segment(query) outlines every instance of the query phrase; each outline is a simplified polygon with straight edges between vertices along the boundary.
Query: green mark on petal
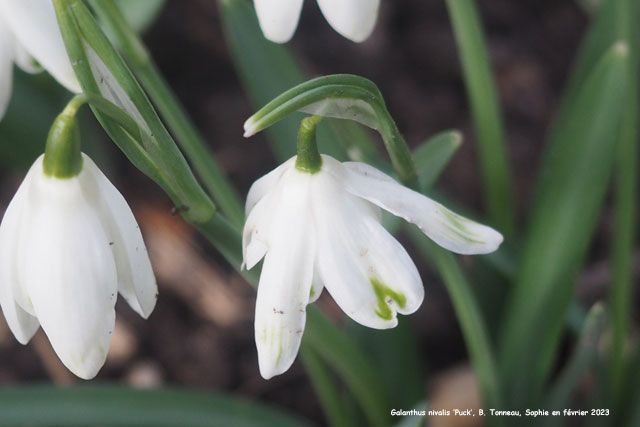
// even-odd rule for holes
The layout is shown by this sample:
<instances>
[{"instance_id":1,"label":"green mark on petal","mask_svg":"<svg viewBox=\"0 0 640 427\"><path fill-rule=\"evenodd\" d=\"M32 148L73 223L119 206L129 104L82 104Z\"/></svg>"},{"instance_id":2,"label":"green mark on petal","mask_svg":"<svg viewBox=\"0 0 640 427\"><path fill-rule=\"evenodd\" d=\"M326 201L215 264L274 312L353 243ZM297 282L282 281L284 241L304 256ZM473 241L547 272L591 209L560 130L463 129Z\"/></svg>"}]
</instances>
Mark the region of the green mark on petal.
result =
<instances>
[{"instance_id":1,"label":"green mark on petal","mask_svg":"<svg viewBox=\"0 0 640 427\"><path fill-rule=\"evenodd\" d=\"M310 291L309 298L310 300L314 298L315 294L314 286L312 284Z\"/></svg>"},{"instance_id":2,"label":"green mark on petal","mask_svg":"<svg viewBox=\"0 0 640 427\"><path fill-rule=\"evenodd\" d=\"M388 304L390 302L388 299L394 300L400 308L404 308L406 304L406 298L404 294L394 291L375 278L371 278L370 282L372 285L378 301L378 307L375 312L378 316L384 320L391 320L393 317L393 313Z\"/></svg>"}]
</instances>

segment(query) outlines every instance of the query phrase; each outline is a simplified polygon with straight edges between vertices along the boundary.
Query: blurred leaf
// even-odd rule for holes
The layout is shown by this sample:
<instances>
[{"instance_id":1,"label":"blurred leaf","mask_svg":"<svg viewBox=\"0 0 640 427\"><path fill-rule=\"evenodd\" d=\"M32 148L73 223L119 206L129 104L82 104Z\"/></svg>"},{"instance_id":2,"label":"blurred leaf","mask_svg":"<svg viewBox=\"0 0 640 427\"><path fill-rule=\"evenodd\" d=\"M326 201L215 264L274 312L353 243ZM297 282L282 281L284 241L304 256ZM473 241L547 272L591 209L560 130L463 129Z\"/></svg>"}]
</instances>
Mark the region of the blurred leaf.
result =
<instances>
[{"instance_id":1,"label":"blurred leaf","mask_svg":"<svg viewBox=\"0 0 640 427\"><path fill-rule=\"evenodd\" d=\"M555 354L560 334L573 293L575 276L582 262L599 214L612 169L618 128L622 111L621 99L627 87L628 45L618 43L609 49L580 89L563 120L555 125L555 132L548 144L538 183L527 235L521 257L521 264L514 291L503 323L501 357L506 396L510 397L514 405L530 405L536 403Z\"/></svg>"},{"instance_id":2,"label":"blurred leaf","mask_svg":"<svg viewBox=\"0 0 640 427\"><path fill-rule=\"evenodd\" d=\"M497 97L497 92L491 70L484 34L474 0L447 0L446 2L454 32L462 67L476 133L477 147L482 175L485 206L493 226L496 226L504 235L512 235L515 230L515 216L510 178L501 113Z\"/></svg>"},{"instance_id":3,"label":"blurred leaf","mask_svg":"<svg viewBox=\"0 0 640 427\"><path fill-rule=\"evenodd\" d=\"M410 415L402 418L402 421L398 422L394 427L419 427L425 425L428 418L423 416L417 415ZM411 406L411 408L419 412L422 411L426 411L428 406L426 401L423 400ZM410 409L404 409L407 410L412 410Z\"/></svg>"},{"instance_id":4,"label":"blurred leaf","mask_svg":"<svg viewBox=\"0 0 640 427\"><path fill-rule=\"evenodd\" d=\"M433 136L412 151L417 171L420 188L423 192L432 187L462 143L463 139L462 134L456 130L447 130L439 133Z\"/></svg>"},{"instance_id":5,"label":"blurred leaf","mask_svg":"<svg viewBox=\"0 0 640 427\"><path fill-rule=\"evenodd\" d=\"M56 84L52 80L48 75L28 75L16 68L13 77L13 92L9 106L5 115L0 121L0 167L5 170L23 171L31 165L36 158L43 153L45 143L51 124L64 106L64 97L71 97Z\"/></svg>"},{"instance_id":6,"label":"blurred leaf","mask_svg":"<svg viewBox=\"0 0 640 427\"><path fill-rule=\"evenodd\" d=\"M504 408L496 363L487 328L469 285L454 256L449 252L441 248L428 238L415 226L407 224L406 229L414 245L423 251L429 254L435 265L450 296L459 322L461 327L469 355L479 386L485 408ZM487 418L487 422L493 425L502 425L505 421L500 417Z\"/></svg>"},{"instance_id":7,"label":"blurred leaf","mask_svg":"<svg viewBox=\"0 0 640 427\"><path fill-rule=\"evenodd\" d=\"M598 355L598 346L606 325L606 318L604 308L601 304L596 304L589 312L586 319L578 342L565 368L551 387L545 400L544 409L559 410L572 407L572 399L579 383L589 369L593 367ZM541 424L546 427L563 425L566 421L561 417L546 417Z\"/></svg>"},{"instance_id":8,"label":"blurred leaf","mask_svg":"<svg viewBox=\"0 0 640 427\"><path fill-rule=\"evenodd\" d=\"M611 260L613 272L610 295L610 306L612 313L612 341L610 355L610 370L611 400L607 405L612 406L621 398L625 360L624 349L626 341L633 299L633 275L632 270L636 225L638 146L638 73L639 67L638 48L638 38L640 34L637 24L640 14L640 8L638 0L620 0L615 2L616 8L616 29L620 39L630 44L629 76L637 76L630 79L624 102L624 116L621 124L617 150L615 174L614 222Z\"/></svg>"},{"instance_id":9,"label":"blurred leaf","mask_svg":"<svg viewBox=\"0 0 640 427\"><path fill-rule=\"evenodd\" d=\"M333 379L331 373L323 363L321 358L310 346L303 346L300 350L300 355L307 374L313 385L314 390L322 408L326 418L327 424L332 427L337 427L358 426L357 422L353 419L352 414L346 413L346 407L342 405L340 392Z\"/></svg>"},{"instance_id":10,"label":"blurred leaf","mask_svg":"<svg viewBox=\"0 0 640 427\"><path fill-rule=\"evenodd\" d=\"M185 427L206 426L234 427L245 426L249 427L258 426L307 426L309 423L256 402L234 397L176 389L139 390L113 385L93 385L67 388L44 386L20 387L9 389L0 389L0 418L3 426L78 426L97 425L120 426L181 426Z\"/></svg>"},{"instance_id":11,"label":"blurred leaf","mask_svg":"<svg viewBox=\"0 0 640 427\"><path fill-rule=\"evenodd\" d=\"M115 0L126 19L129 24L134 28L136 32L140 33L146 30L154 21L166 3L166 0Z\"/></svg>"}]
</instances>

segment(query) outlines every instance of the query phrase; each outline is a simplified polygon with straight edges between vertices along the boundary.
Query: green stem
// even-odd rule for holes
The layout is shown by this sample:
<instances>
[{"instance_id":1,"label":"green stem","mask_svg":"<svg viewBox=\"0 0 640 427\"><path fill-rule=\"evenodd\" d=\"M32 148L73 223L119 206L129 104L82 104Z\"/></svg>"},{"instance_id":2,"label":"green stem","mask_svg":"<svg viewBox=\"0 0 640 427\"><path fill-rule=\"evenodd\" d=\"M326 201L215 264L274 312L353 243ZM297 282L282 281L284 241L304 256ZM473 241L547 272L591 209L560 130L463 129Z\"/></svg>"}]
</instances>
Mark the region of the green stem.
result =
<instances>
[{"instance_id":1,"label":"green stem","mask_svg":"<svg viewBox=\"0 0 640 427\"><path fill-rule=\"evenodd\" d=\"M84 95L77 95L71 99L61 114L56 117L50 129L47 139L43 163L43 172L48 176L63 179L74 177L81 173L83 161L81 153L81 140L76 117L77 111L87 100Z\"/></svg>"},{"instance_id":2,"label":"green stem","mask_svg":"<svg viewBox=\"0 0 640 427\"><path fill-rule=\"evenodd\" d=\"M497 93L492 75L484 36L474 0L446 0L462 65L466 87L471 106L473 120L477 135L479 159L486 193L485 204L491 221L504 234L508 236L513 235L515 227L514 211L509 169L505 145L502 118L496 97Z\"/></svg>"},{"instance_id":3,"label":"green stem","mask_svg":"<svg viewBox=\"0 0 640 427\"><path fill-rule=\"evenodd\" d=\"M322 158L319 153L316 141L316 127L323 117L320 116L313 116L302 119L298 135L297 152L297 156L295 164L296 169L309 174L314 174L320 171L322 166Z\"/></svg>"},{"instance_id":4,"label":"green stem","mask_svg":"<svg viewBox=\"0 0 640 427\"><path fill-rule=\"evenodd\" d=\"M221 209L235 225L242 225L244 221L244 210L237 192L225 174L222 168L188 116L157 68L144 44L125 19L118 8L112 0L90 0L90 4L102 21L109 26L123 52L143 86L175 135L177 141L205 186Z\"/></svg>"}]
</instances>

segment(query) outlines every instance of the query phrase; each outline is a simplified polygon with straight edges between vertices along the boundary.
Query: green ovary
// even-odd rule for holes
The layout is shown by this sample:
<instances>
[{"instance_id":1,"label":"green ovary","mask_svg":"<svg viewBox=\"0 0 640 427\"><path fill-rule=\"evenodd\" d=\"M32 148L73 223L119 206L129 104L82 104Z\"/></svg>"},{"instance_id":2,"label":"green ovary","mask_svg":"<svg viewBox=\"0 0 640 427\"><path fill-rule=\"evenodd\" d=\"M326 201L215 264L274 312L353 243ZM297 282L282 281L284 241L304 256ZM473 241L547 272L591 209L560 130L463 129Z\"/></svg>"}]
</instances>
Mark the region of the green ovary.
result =
<instances>
[{"instance_id":1,"label":"green ovary","mask_svg":"<svg viewBox=\"0 0 640 427\"><path fill-rule=\"evenodd\" d=\"M372 285L378 301L378 307L375 312L379 317L385 320L391 320L393 317L393 313L387 302L387 298L391 298L400 308L404 308L406 305L406 297L404 294L394 291L390 288L375 278L371 278L370 282Z\"/></svg>"}]
</instances>

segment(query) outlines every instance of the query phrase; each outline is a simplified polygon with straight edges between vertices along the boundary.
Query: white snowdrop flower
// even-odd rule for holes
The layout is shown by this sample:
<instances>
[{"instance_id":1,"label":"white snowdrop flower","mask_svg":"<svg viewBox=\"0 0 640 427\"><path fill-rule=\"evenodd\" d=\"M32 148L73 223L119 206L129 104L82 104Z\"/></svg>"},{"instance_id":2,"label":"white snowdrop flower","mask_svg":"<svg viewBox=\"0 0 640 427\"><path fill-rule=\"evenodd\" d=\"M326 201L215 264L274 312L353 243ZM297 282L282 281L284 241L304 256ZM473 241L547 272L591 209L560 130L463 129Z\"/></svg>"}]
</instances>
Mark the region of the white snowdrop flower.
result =
<instances>
[{"instance_id":1,"label":"white snowdrop flower","mask_svg":"<svg viewBox=\"0 0 640 427\"><path fill-rule=\"evenodd\" d=\"M376 22L380 0L317 0L323 14L331 26L341 35L355 42L361 42L368 38L372 31ZM262 31L266 38L277 43L284 43L290 40L296 30L303 4L303 0L253 0Z\"/></svg>"},{"instance_id":2,"label":"white snowdrop flower","mask_svg":"<svg viewBox=\"0 0 640 427\"><path fill-rule=\"evenodd\" d=\"M40 324L62 362L76 375L85 379L93 378L104 363L108 351L115 320L114 307L118 291L136 312L147 319L156 304L157 287L141 233L133 215L125 200L89 157L78 151L73 165L63 159L60 164L73 172L68 177L47 173L45 154L35 161L7 209L0 225L0 304L10 329L19 342L26 345Z\"/></svg>"},{"instance_id":3,"label":"white snowdrop flower","mask_svg":"<svg viewBox=\"0 0 640 427\"><path fill-rule=\"evenodd\" d=\"M381 208L418 226L427 236L446 249L462 254L483 254L495 251L503 240L502 235L495 230L462 217L423 195L403 186L387 175L364 163L352 162L341 163L329 156L322 155L311 169L301 168L296 156L254 183L249 192L246 204L247 219L243 235L244 262L249 270L264 258L257 296L255 319L255 335L261 375L267 379L284 372L290 367L298 351L305 323L307 304L317 300L324 286L345 313L362 325L378 329L392 328L397 325L396 313L409 314L418 310L424 296L424 289L416 267L403 247L381 224Z\"/></svg>"},{"instance_id":4,"label":"white snowdrop flower","mask_svg":"<svg viewBox=\"0 0 640 427\"><path fill-rule=\"evenodd\" d=\"M11 96L14 62L27 72L38 72L42 67L68 89L73 92L80 93L81 89L73 71L70 61L68 57L51 0L1 0L0 5L0 119L4 115Z\"/></svg>"}]
</instances>

